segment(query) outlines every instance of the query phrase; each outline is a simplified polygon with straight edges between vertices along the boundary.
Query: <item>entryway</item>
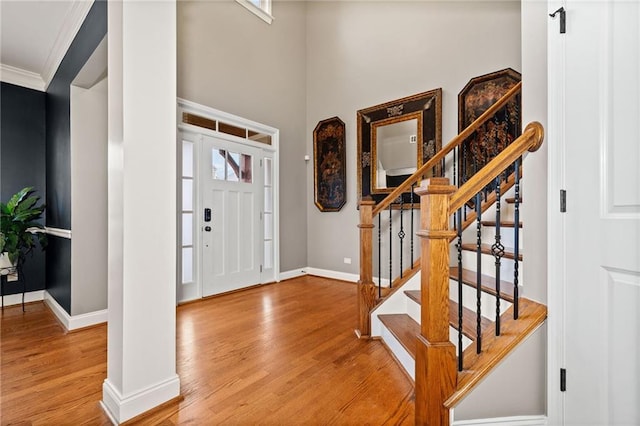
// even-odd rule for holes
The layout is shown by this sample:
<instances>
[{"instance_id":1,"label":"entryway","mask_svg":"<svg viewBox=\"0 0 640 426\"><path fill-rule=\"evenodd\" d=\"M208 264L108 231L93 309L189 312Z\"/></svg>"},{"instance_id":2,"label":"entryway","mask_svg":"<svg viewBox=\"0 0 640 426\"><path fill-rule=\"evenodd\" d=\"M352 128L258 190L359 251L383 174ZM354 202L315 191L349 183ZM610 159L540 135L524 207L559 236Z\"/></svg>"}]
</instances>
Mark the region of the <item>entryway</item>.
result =
<instances>
[{"instance_id":1,"label":"entryway","mask_svg":"<svg viewBox=\"0 0 640 426\"><path fill-rule=\"evenodd\" d=\"M179 139L181 188L180 243L177 301L182 302L232 291L277 280L278 251L277 154L278 130L215 110L185 101L179 101Z\"/></svg>"}]
</instances>

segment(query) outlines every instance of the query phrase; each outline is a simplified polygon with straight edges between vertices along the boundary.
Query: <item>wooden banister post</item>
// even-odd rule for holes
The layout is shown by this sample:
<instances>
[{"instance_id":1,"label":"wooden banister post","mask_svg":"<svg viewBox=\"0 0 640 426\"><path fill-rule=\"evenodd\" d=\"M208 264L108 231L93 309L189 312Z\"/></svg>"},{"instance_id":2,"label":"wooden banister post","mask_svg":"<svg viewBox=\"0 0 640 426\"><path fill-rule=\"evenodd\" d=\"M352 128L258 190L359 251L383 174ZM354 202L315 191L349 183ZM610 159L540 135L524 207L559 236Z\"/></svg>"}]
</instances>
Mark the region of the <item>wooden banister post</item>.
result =
<instances>
[{"instance_id":1,"label":"wooden banister post","mask_svg":"<svg viewBox=\"0 0 640 426\"><path fill-rule=\"evenodd\" d=\"M375 292L375 286L373 282L372 248L373 232L373 221L372 210L375 202L369 199L364 199L359 203L360 211L360 222L358 226L360 230L360 278L358 282L357 296L358 316L358 327L355 334L359 337L370 336L371 332L370 325L370 311L374 306L376 297Z\"/></svg>"},{"instance_id":2,"label":"wooden banister post","mask_svg":"<svg viewBox=\"0 0 640 426\"><path fill-rule=\"evenodd\" d=\"M415 191L421 198L421 231L417 232L421 239L421 333L418 337L416 358L415 387L416 400L415 405L415 425L443 426L449 424L449 409L445 407L444 403L455 389L457 379L455 346L449 341L449 241L457 233L449 229L449 198L456 188L450 185L448 178L431 178L423 182L421 187Z\"/></svg>"}]
</instances>

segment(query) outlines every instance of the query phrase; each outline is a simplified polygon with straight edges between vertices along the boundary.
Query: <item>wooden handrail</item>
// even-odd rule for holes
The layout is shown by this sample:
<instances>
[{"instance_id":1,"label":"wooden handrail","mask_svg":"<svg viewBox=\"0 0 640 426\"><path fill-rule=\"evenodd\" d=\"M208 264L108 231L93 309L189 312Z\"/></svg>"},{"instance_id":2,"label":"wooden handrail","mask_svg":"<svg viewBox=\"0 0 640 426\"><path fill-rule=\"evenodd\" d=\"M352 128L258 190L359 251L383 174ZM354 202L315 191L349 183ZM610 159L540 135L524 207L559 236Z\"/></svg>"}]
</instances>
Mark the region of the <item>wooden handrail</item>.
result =
<instances>
[{"instance_id":1,"label":"wooden handrail","mask_svg":"<svg viewBox=\"0 0 640 426\"><path fill-rule=\"evenodd\" d=\"M528 124L521 136L513 142L475 174L451 196L449 207L449 215L451 215L464 205L468 200L484 188L504 170L527 151L532 152L536 151L542 144L544 137L544 130L542 126L539 122L533 122Z\"/></svg>"},{"instance_id":2,"label":"wooden handrail","mask_svg":"<svg viewBox=\"0 0 640 426\"><path fill-rule=\"evenodd\" d=\"M375 206L372 213L374 217L396 200L403 193L408 191L413 184L420 180L425 173L437 165L455 148L462 144L467 138L487 121L508 102L521 91L521 82L518 82L495 103L484 112L465 129L451 140L446 146L437 153L399 186L394 189L387 197Z\"/></svg>"}]
</instances>

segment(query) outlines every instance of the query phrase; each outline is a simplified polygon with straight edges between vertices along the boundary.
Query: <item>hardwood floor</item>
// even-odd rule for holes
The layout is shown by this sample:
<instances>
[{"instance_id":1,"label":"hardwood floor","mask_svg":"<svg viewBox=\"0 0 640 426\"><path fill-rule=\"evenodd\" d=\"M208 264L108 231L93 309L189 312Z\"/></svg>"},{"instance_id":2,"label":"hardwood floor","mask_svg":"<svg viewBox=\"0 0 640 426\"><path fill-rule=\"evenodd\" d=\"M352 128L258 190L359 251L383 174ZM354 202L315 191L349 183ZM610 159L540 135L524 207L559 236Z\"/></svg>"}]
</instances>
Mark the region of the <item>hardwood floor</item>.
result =
<instances>
[{"instance_id":1,"label":"hardwood floor","mask_svg":"<svg viewBox=\"0 0 640 426\"><path fill-rule=\"evenodd\" d=\"M356 285L317 277L306 276L295 279L181 306L177 310L177 369L180 376L182 400L168 405L127 423L144 425L221 424L239 425L262 424L351 424L355 425L414 424L413 385L380 342L357 340L353 332L357 320ZM106 375L106 325L67 334L43 303L29 304L24 315L19 306L6 308L1 318L0 353L0 424L5 425L21 424L44 425L109 425L109 421L99 405L102 395L102 383Z\"/></svg>"}]
</instances>

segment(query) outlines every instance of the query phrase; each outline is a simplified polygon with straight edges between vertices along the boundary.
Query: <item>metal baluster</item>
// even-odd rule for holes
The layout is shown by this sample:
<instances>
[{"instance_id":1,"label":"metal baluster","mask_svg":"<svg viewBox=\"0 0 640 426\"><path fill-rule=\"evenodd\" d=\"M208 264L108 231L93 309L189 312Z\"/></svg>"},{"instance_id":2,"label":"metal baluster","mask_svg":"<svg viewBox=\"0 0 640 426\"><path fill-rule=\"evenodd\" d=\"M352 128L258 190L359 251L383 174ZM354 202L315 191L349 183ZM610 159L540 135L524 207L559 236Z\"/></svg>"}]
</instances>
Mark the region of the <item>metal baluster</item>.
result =
<instances>
[{"instance_id":1,"label":"metal baluster","mask_svg":"<svg viewBox=\"0 0 640 426\"><path fill-rule=\"evenodd\" d=\"M458 259L458 274L457 278L458 290L458 370L463 371L463 291L462 272L463 268L462 261L462 223L463 207L457 211L456 217L457 243L456 244Z\"/></svg>"},{"instance_id":2,"label":"metal baluster","mask_svg":"<svg viewBox=\"0 0 640 426\"><path fill-rule=\"evenodd\" d=\"M495 187L496 199L496 214L495 237L495 241L492 247L492 253L495 259L495 277L496 299L496 307L495 330L496 336L500 336L500 298L501 260L504 255L504 247L501 241L501 177L499 174L495 181L496 189Z\"/></svg>"},{"instance_id":3,"label":"metal baluster","mask_svg":"<svg viewBox=\"0 0 640 426\"><path fill-rule=\"evenodd\" d=\"M382 214L378 212L378 289L379 297L382 297L382 282L381 261L381 218Z\"/></svg>"},{"instance_id":4,"label":"metal baluster","mask_svg":"<svg viewBox=\"0 0 640 426\"><path fill-rule=\"evenodd\" d=\"M403 241L405 237L404 226L403 222L404 204L404 198L401 194L400 199L400 229L398 233L399 241L399 252L400 260L399 264L400 268L400 278L404 277L403 276Z\"/></svg>"},{"instance_id":5,"label":"metal baluster","mask_svg":"<svg viewBox=\"0 0 640 426\"><path fill-rule=\"evenodd\" d=\"M411 187L411 225L410 248L410 264L411 268L413 268L414 258L414 191L416 183L413 183Z\"/></svg>"},{"instance_id":6,"label":"metal baluster","mask_svg":"<svg viewBox=\"0 0 640 426\"><path fill-rule=\"evenodd\" d=\"M392 207L393 203L392 202L389 206L389 287L391 290L392 286L393 279L392 272L392 240L393 242L392 233Z\"/></svg>"},{"instance_id":7,"label":"metal baluster","mask_svg":"<svg viewBox=\"0 0 640 426\"><path fill-rule=\"evenodd\" d=\"M462 152L460 166L460 186L466 182L466 140L462 145ZM464 217L465 222L467 218L467 209L463 207Z\"/></svg>"},{"instance_id":8,"label":"metal baluster","mask_svg":"<svg viewBox=\"0 0 640 426\"><path fill-rule=\"evenodd\" d=\"M481 191L476 196L475 204L477 220L477 244L476 251L477 259L476 265L477 271L476 280L477 278L476 293L477 317L476 331L477 333L476 348L477 354L481 353L481 295L482 297L481 282L482 275L481 273L482 265L481 256L482 258L481 243L481 217L482 213L481 204Z\"/></svg>"},{"instance_id":9,"label":"metal baluster","mask_svg":"<svg viewBox=\"0 0 640 426\"><path fill-rule=\"evenodd\" d=\"M457 175L457 165L458 147L453 148L453 184L459 188L460 184Z\"/></svg>"},{"instance_id":10,"label":"metal baluster","mask_svg":"<svg viewBox=\"0 0 640 426\"><path fill-rule=\"evenodd\" d=\"M518 319L519 313L519 260L518 262L519 254L519 215L520 193L520 173L521 157L515 161L514 166L515 181L514 185L515 189L514 218L514 293L514 319Z\"/></svg>"}]
</instances>

